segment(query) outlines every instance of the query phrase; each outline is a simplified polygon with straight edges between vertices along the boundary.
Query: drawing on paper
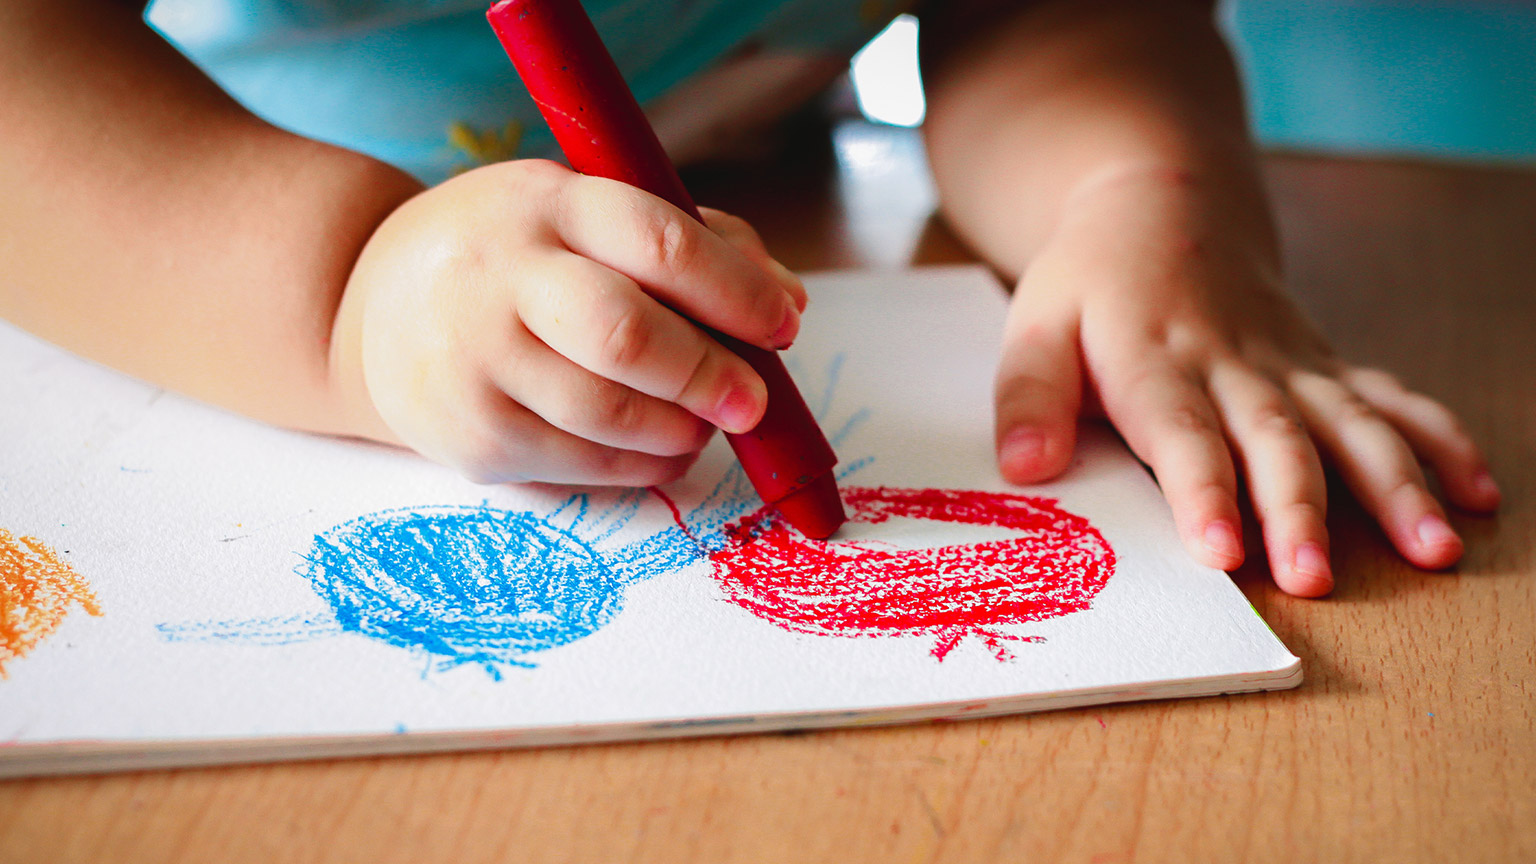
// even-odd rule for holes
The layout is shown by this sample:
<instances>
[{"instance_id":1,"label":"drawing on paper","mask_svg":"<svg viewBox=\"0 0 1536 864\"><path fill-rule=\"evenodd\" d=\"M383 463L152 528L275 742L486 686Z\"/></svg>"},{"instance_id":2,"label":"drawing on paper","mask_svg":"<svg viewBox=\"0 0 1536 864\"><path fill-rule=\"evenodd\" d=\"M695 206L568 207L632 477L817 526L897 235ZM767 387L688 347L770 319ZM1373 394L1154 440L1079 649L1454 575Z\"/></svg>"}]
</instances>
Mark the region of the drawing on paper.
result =
<instances>
[{"instance_id":1,"label":"drawing on paper","mask_svg":"<svg viewBox=\"0 0 1536 864\"><path fill-rule=\"evenodd\" d=\"M979 639L1001 662L1013 657L1003 643L1038 641L1038 637L1003 630L1087 609L1115 570L1115 553L1095 527L1048 499L974 491L842 486L852 523L877 524L896 517L1004 529L1004 537L980 542L901 550L878 542L809 540L760 503L739 466L733 463L702 501L685 513L660 488L574 494L547 513L468 506L426 506L369 513L317 535L296 569L330 608L319 615L158 625L163 638L172 641L229 641L282 644L351 632L425 654L440 669L476 664L498 679L503 666L533 668L530 656L583 639L619 615L627 585L706 560L727 599L760 619L792 631L821 636L923 636L933 639L932 655L941 661L966 638ZM646 505L667 507L672 526L626 545L613 539ZM827 368L816 414L824 422L842 363L839 356ZM828 436L837 447L869 414L861 409ZM838 472L840 482L871 463L857 459Z\"/></svg>"},{"instance_id":2,"label":"drawing on paper","mask_svg":"<svg viewBox=\"0 0 1536 864\"><path fill-rule=\"evenodd\" d=\"M977 491L846 487L841 490L851 523L876 524L897 517L1006 528L1012 536L984 542L904 550L880 543L809 539L766 508L727 527L727 545L709 555L715 576L731 601L761 618L798 633L833 636L931 636L935 641L931 654L941 662L965 637L979 638L1000 660L1012 659L1004 641L1038 641L1038 637L1007 633L999 627L1026 624L1085 610L1115 570L1115 554L1098 530L1083 517L1064 511L1051 499Z\"/></svg>"},{"instance_id":3,"label":"drawing on paper","mask_svg":"<svg viewBox=\"0 0 1536 864\"><path fill-rule=\"evenodd\" d=\"M502 666L533 667L528 656L586 637L610 621L621 608L626 585L685 567L725 545L724 525L761 505L740 467L732 464L701 502L685 515L665 500L676 524L622 546L614 539L660 491L640 489L574 494L547 513L479 507L431 506L396 509L363 515L316 536L295 569L330 607L325 612L264 618L162 623L156 627L165 641L280 645L354 632L427 655L438 670L471 663L500 679ZM825 421L844 360L838 355L822 372L818 419ZM868 411L854 411L830 437L835 446L868 418ZM870 463L867 459L853 461L839 475L845 477Z\"/></svg>"},{"instance_id":4,"label":"drawing on paper","mask_svg":"<svg viewBox=\"0 0 1536 864\"><path fill-rule=\"evenodd\" d=\"M362 635L433 657L439 670L472 663L500 679L502 666L533 667L527 656L583 638L609 622L620 609L625 585L697 561L700 550L675 527L614 550L608 540L631 521L650 496L645 489L603 494L611 503L594 514L591 494L574 494L548 514L506 510L487 506L432 506L387 510L352 519L315 537L295 570L329 606L324 614L157 625L167 641L287 644L346 633Z\"/></svg>"},{"instance_id":5,"label":"drawing on paper","mask_svg":"<svg viewBox=\"0 0 1536 864\"><path fill-rule=\"evenodd\" d=\"M0 678L7 677L7 664L23 657L41 641L56 631L73 607L79 607L94 617L101 615L101 608L87 582L51 549L35 537L17 536L0 527Z\"/></svg>"}]
</instances>

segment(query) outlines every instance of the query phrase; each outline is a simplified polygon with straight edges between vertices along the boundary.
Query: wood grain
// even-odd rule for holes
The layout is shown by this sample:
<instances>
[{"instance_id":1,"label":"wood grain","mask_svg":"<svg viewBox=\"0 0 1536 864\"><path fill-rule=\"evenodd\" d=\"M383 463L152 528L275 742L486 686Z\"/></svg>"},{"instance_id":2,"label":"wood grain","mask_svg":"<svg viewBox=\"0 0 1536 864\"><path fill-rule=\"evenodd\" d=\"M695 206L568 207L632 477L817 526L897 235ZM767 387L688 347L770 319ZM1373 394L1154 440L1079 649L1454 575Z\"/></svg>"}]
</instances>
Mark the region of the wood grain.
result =
<instances>
[{"instance_id":1,"label":"wood grain","mask_svg":"<svg viewBox=\"0 0 1536 864\"><path fill-rule=\"evenodd\" d=\"M1455 407L1487 447L1509 503L1497 519L1456 518L1469 540L1466 560L1453 574L1417 573L1399 561L1356 506L1340 503L1332 512L1339 590L1329 600L1303 601L1279 595L1255 566L1235 578L1309 672L1303 687L1283 693L1087 709L1016 718L889 729L18 781L0 784L0 862L639 861L643 862L826 861L1195 861L1536 861L1536 459L1536 172L1277 156L1269 166L1288 243L1293 289L1349 354L1389 368ZM800 269L965 260L966 252L933 220L918 140L911 132L847 124L837 130L835 147L804 147L770 171L702 170L689 177L698 198L754 219L786 262Z\"/></svg>"}]
</instances>

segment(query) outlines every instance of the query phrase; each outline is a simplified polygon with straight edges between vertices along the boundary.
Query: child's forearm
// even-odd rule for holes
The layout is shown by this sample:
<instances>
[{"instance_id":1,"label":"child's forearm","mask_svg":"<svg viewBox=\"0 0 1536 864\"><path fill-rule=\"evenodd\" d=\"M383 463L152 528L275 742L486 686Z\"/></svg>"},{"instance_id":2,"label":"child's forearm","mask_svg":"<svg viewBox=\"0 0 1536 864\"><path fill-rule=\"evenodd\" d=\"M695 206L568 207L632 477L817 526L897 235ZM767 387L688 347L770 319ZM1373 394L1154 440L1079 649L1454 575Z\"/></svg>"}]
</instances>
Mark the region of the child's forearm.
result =
<instances>
[{"instance_id":1,"label":"child's forearm","mask_svg":"<svg viewBox=\"0 0 1536 864\"><path fill-rule=\"evenodd\" d=\"M405 175L375 160L280 131L244 111L146 26L130 4L84 0L9 0L0 6L0 216L0 315L70 349L156 383L270 422L346 435L376 432L376 420L357 382L339 386L329 351L337 309L353 263L375 226L421 187Z\"/></svg>"},{"instance_id":2,"label":"child's forearm","mask_svg":"<svg viewBox=\"0 0 1536 864\"><path fill-rule=\"evenodd\" d=\"M993 26L977 26L977 12L941 2L924 18L923 59L929 110L925 131L943 208L950 221L981 254L1015 277L1079 199L1116 184L1149 182L1197 188L1203 204L1234 220L1272 255L1273 231L1269 225L1235 69L1213 21L1210 3L1080 2L1033 3L1016 10L985 10L996 19ZM988 7L1015 5L983 2Z\"/></svg>"}]
</instances>

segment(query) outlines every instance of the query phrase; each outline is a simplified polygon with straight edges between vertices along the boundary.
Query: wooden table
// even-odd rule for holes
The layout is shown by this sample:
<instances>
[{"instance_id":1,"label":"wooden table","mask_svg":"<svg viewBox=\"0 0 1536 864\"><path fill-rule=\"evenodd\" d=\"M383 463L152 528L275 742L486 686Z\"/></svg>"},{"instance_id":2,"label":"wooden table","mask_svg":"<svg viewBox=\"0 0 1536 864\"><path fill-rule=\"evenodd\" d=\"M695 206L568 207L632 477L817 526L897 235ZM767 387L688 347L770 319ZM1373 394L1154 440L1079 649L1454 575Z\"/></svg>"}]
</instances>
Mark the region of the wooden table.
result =
<instances>
[{"instance_id":1,"label":"wooden table","mask_svg":"<svg viewBox=\"0 0 1536 864\"><path fill-rule=\"evenodd\" d=\"M1327 861L1536 861L1536 331L1536 172L1277 156L1270 162L1297 293L1349 354L1393 369L1458 410L1489 451L1509 503L1497 519L1456 518L1468 541L1467 558L1454 574L1425 574L1405 566L1355 505L1339 503L1331 516L1339 589L1326 601L1297 600L1278 594L1259 565L1234 576L1280 637L1306 662L1307 683L1289 692L1084 709L1004 719L884 729L18 781L0 784L0 862L111 861L197 862L764 861ZM699 198L751 217L788 264L797 268L888 267L968 258L936 221L915 133L850 123L766 175L707 170L691 178Z\"/></svg>"}]
</instances>

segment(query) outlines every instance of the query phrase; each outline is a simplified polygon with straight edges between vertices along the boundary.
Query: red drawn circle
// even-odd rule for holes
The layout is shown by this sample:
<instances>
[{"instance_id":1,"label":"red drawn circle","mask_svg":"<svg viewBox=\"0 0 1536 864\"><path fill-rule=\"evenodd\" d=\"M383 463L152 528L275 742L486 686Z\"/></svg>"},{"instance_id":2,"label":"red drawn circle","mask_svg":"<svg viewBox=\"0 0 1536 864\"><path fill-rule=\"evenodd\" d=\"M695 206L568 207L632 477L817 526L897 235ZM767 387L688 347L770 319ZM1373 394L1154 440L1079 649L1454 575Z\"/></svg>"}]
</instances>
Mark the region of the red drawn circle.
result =
<instances>
[{"instance_id":1,"label":"red drawn circle","mask_svg":"<svg viewBox=\"0 0 1536 864\"><path fill-rule=\"evenodd\" d=\"M1039 621L1087 609L1115 570L1115 554L1105 539L1085 518L1061 509L1054 500L1020 495L961 490L843 487L842 492L851 523L881 523L895 516L1011 529L1015 536L993 541L919 549L896 549L885 543L808 539L767 509L727 526L727 545L710 555L716 577L732 601L763 619L795 632L832 636L933 635L937 641L931 653L941 661L965 636L978 637L1002 660L1011 657L1001 641L1038 641L1038 637L1011 635L994 628Z\"/></svg>"}]
</instances>

